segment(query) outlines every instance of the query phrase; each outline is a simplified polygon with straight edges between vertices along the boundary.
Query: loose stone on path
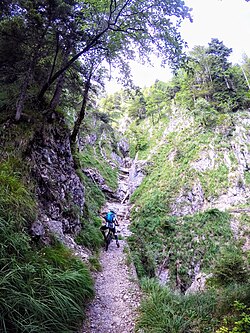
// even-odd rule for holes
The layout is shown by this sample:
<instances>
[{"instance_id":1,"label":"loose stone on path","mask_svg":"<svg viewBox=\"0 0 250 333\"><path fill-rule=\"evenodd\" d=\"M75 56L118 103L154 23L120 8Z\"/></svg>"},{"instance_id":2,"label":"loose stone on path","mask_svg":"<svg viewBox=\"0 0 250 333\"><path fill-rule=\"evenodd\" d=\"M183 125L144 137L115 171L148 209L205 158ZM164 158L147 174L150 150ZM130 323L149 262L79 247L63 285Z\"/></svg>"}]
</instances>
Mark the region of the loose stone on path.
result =
<instances>
[{"instance_id":1,"label":"loose stone on path","mask_svg":"<svg viewBox=\"0 0 250 333\"><path fill-rule=\"evenodd\" d=\"M100 261L103 270L97 275L95 284L96 294L95 298L87 310L87 321L81 333L130 333L134 332L138 306L140 301L140 290L137 281L137 277L133 266L128 266L127 261L127 255L124 251L124 247L126 247L126 242L120 239L120 248L117 248L114 240L111 244L107 252L103 250L101 254Z\"/></svg>"}]
</instances>

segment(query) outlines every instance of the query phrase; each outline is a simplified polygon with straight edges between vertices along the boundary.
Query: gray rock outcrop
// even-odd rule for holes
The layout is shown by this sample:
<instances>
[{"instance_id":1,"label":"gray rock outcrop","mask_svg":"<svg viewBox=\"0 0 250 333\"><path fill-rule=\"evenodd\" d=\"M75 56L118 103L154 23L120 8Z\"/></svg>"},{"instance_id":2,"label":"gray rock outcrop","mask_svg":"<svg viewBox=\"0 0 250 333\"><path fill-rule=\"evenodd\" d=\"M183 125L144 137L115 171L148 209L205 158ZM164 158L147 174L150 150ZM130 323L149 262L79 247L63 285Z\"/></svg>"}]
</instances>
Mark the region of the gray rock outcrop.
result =
<instances>
[{"instance_id":1,"label":"gray rock outcrop","mask_svg":"<svg viewBox=\"0 0 250 333\"><path fill-rule=\"evenodd\" d=\"M29 148L30 155L29 157L32 168L32 175L37 185L35 191L37 197L39 214L37 220L32 224L31 231L34 237L46 237L50 233L55 234L59 239L63 240L65 234L76 234L80 229L80 223L79 216L82 212L84 204L84 188L74 168L74 162L71 153L69 138L69 134L62 124L55 126L48 124L42 131L37 132Z\"/></svg>"}]
</instances>

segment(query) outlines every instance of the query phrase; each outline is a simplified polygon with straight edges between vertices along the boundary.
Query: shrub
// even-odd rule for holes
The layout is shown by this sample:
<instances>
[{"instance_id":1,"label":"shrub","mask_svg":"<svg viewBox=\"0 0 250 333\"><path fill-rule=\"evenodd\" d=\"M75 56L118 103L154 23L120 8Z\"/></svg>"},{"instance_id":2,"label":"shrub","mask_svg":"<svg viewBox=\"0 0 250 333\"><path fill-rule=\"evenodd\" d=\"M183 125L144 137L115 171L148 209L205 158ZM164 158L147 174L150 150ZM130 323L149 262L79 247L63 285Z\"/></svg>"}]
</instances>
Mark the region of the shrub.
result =
<instances>
[{"instance_id":1,"label":"shrub","mask_svg":"<svg viewBox=\"0 0 250 333\"><path fill-rule=\"evenodd\" d=\"M247 281L249 273L245 263L242 250L238 247L232 245L224 248L221 252L220 256L215 264L214 271L214 275L213 279L220 285L228 285L233 282L243 283Z\"/></svg>"},{"instance_id":2,"label":"shrub","mask_svg":"<svg viewBox=\"0 0 250 333\"><path fill-rule=\"evenodd\" d=\"M240 302L236 301L234 303L234 308L236 309L237 313L237 317L233 323L232 325L229 324L227 319L224 320L225 324L219 328L216 332L217 333L248 333L250 330L250 308L247 308L247 306ZM230 330L229 326L232 326Z\"/></svg>"},{"instance_id":3,"label":"shrub","mask_svg":"<svg viewBox=\"0 0 250 333\"><path fill-rule=\"evenodd\" d=\"M218 116L218 112L211 106L209 102L208 102L203 98L199 98L195 103L193 111L196 119L201 125L206 126L212 126L216 125L216 121Z\"/></svg>"}]
</instances>

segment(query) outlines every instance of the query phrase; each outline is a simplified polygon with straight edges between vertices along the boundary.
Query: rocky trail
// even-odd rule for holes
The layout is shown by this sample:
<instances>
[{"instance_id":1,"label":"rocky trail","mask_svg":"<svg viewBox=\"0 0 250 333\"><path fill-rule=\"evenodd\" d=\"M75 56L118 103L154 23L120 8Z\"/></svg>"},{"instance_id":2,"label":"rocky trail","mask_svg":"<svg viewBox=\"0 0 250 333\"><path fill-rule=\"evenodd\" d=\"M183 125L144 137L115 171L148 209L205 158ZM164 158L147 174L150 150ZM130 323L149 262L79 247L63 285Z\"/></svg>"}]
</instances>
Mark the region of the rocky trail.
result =
<instances>
[{"instance_id":1,"label":"rocky trail","mask_svg":"<svg viewBox=\"0 0 250 333\"><path fill-rule=\"evenodd\" d=\"M114 199L106 203L103 211L113 208L117 212L119 224L118 230L120 230L119 235L120 248L117 248L114 239L111 243L107 252L103 248L100 255L100 263L103 271L97 273L95 277L95 288L96 294L94 300L89 306L87 312L87 319L81 333L108 333L112 332L121 333L134 333L137 314L137 310L140 303L140 291L134 266L129 262L128 255L129 250L127 245L126 238L130 233L128 227L130 222L129 217L129 205L127 201L128 197L128 170L122 169L119 178L119 184L118 193L123 193L123 199L120 197L119 201Z\"/></svg>"}]
</instances>

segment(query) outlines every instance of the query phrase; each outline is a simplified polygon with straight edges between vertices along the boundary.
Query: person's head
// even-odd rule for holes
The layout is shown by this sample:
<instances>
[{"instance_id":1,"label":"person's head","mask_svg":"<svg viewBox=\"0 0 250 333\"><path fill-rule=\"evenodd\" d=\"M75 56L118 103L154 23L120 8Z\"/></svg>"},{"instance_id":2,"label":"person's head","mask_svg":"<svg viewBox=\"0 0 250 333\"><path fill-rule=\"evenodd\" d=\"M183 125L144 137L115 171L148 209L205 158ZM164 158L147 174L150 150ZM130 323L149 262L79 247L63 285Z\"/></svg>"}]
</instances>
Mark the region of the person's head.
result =
<instances>
[{"instance_id":1,"label":"person's head","mask_svg":"<svg viewBox=\"0 0 250 333\"><path fill-rule=\"evenodd\" d=\"M110 209L110 212L114 214L116 214L115 210L114 209Z\"/></svg>"}]
</instances>

